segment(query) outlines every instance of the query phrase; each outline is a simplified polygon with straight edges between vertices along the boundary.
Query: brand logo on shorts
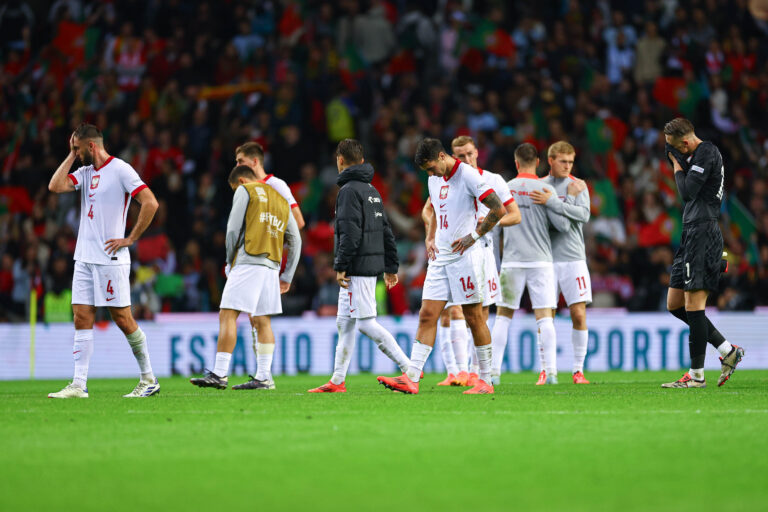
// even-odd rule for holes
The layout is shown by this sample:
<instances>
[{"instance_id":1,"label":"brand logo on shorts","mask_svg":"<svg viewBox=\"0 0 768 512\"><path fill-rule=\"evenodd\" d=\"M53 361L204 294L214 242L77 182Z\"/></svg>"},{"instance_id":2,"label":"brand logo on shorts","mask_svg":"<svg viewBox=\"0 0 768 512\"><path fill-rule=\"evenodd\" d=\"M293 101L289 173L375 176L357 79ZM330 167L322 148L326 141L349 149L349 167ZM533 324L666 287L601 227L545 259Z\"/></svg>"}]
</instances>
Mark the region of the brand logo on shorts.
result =
<instances>
[{"instance_id":1,"label":"brand logo on shorts","mask_svg":"<svg viewBox=\"0 0 768 512\"><path fill-rule=\"evenodd\" d=\"M439 195L439 199L441 199L442 200L447 198L449 187L450 186L446 185L441 187Z\"/></svg>"},{"instance_id":2,"label":"brand logo on shorts","mask_svg":"<svg viewBox=\"0 0 768 512\"><path fill-rule=\"evenodd\" d=\"M90 189L95 189L98 187L100 179L100 176L96 175L98 176L93 176L91 180Z\"/></svg>"}]
</instances>

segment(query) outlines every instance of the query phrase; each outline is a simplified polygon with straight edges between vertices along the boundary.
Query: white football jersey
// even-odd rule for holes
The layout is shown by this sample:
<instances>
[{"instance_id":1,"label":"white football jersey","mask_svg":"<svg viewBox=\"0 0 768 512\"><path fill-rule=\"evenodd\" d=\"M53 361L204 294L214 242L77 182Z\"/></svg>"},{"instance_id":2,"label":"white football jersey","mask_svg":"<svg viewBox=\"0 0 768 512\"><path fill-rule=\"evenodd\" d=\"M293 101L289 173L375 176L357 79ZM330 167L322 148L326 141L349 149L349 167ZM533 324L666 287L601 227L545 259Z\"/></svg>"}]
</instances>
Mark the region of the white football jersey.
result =
<instances>
[{"instance_id":1,"label":"white football jersey","mask_svg":"<svg viewBox=\"0 0 768 512\"><path fill-rule=\"evenodd\" d=\"M437 222L436 241L438 252L435 260L430 262L430 265L445 265L460 259L461 255L457 252L453 254L451 246L454 241L463 237L476 230L478 207L482 205L481 201L495 191L485 181L478 170L457 160L455 165L447 175L442 177L434 176L429 177L428 182L430 200L434 208ZM477 242L464 254L477 248Z\"/></svg>"},{"instance_id":2,"label":"white football jersey","mask_svg":"<svg viewBox=\"0 0 768 512\"><path fill-rule=\"evenodd\" d=\"M478 168L481 175L498 196L505 207L515 201L511 194L509 188L501 175ZM482 203L478 205L478 218L484 218L489 213L489 208ZM491 230L483 236L483 240L487 246L493 247L493 236ZM499 228L498 224L494 229Z\"/></svg>"},{"instance_id":3,"label":"white football jersey","mask_svg":"<svg viewBox=\"0 0 768 512\"><path fill-rule=\"evenodd\" d=\"M273 174L269 174L261 181L271 187L281 195L288 203L290 208L298 206L297 202L292 194L288 184L283 180L274 176Z\"/></svg>"},{"instance_id":4,"label":"white football jersey","mask_svg":"<svg viewBox=\"0 0 768 512\"><path fill-rule=\"evenodd\" d=\"M133 168L127 163L119 158L109 157L101 167L95 169L93 165L81 167L67 176L81 193L81 213L74 260L98 265L122 265L130 263L129 249L124 246L113 255L107 254L105 246L107 240L112 239L124 238L128 208L131 198L147 187Z\"/></svg>"}]
</instances>

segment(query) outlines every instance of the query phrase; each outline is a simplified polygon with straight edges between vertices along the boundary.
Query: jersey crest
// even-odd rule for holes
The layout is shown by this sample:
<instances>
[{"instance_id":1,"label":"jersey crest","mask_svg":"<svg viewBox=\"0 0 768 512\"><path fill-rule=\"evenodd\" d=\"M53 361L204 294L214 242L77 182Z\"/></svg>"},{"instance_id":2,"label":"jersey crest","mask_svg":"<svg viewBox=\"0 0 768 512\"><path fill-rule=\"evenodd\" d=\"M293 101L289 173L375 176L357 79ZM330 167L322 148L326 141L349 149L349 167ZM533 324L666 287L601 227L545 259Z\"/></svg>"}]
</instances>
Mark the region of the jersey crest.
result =
<instances>
[{"instance_id":1,"label":"jersey crest","mask_svg":"<svg viewBox=\"0 0 768 512\"><path fill-rule=\"evenodd\" d=\"M100 178L100 176L96 175L91 177L90 189L93 190L97 188L99 184Z\"/></svg>"},{"instance_id":2,"label":"jersey crest","mask_svg":"<svg viewBox=\"0 0 768 512\"><path fill-rule=\"evenodd\" d=\"M439 195L439 199L441 199L442 200L447 198L449 187L450 186L446 185L441 187Z\"/></svg>"}]
</instances>

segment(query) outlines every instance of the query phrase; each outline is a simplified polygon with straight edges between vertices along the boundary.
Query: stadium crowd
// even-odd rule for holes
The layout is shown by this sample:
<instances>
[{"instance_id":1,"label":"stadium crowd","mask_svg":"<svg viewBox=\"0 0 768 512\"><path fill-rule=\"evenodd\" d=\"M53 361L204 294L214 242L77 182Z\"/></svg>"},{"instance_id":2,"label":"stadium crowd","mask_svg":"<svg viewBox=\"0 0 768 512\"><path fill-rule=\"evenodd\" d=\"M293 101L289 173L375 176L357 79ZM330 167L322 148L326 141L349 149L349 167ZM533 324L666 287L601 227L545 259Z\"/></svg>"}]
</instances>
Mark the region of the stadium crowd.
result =
<instances>
[{"instance_id":1,"label":"stadium crowd","mask_svg":"<svg viewBox=\"0 0 768 512\"><path fill-rule=\"evenodd\" d=\"M79 219L78 194L49 194L47 181L67 153L69 134L84 120L103 129L107 151L131 163L156 194L161 206L151 228L133 248L132 293L136 318L150 318L159 311L216 311L223 286L224 232L232 196L225 179L234 162L234 148L248 140L259 141L267 151L265 168L289 183L307 221L301 260L291 291L283 297L285 314L335 314L338 290L332 265L332 229L337 173L332 153L337 141L350 137L362 140L398 240L401 282L379 306L394 314L418 311L426 264L423 228L419 213L426 194L426 175L412 163L416 143L426 135L442 138L447 148L455 135L473 135L480 153L479 164L510 179L515 176L513 151L520 142L533 142L542 153L539 175L546 174L546 146L558 140L568 140L577 148L575 174L589 182L593 216L585 231L595 306L663 311L673 253L680 236L680 205L671 168L664 157L662 125L677 114L692 120L700 137L720 146L726 165L726 195L721 219L730 268L713 303L728 311L768 304L768 22L752 15L745 0L646 0L640 3L599 0L550 0L514 3L474 0L207 1L175 0L54 1L6 0L0 8L0 321L23 321L28 313L31 290L36 290L41 321L68 320L74 246Z\"/></svg>"}]
</instances>

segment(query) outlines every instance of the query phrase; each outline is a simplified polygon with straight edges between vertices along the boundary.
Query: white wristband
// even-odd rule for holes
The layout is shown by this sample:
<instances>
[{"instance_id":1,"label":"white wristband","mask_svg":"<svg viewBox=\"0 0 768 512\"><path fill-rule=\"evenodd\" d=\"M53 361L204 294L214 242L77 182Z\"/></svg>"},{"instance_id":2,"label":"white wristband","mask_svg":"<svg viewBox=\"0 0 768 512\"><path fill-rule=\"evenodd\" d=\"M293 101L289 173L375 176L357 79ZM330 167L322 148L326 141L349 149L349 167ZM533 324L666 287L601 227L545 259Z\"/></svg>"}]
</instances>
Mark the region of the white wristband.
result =
<instances>
[{"instance_id":1,"label":"white wristband","mask_svg":"<svg viewBox=\"0 0 768 512\"><path fill-rule=\"evenodd\" d=\"M474 231L472 233L471 231L471 236L476 242L480 237L481 235L475 231Z\"/></svg>"}]
</instances>

